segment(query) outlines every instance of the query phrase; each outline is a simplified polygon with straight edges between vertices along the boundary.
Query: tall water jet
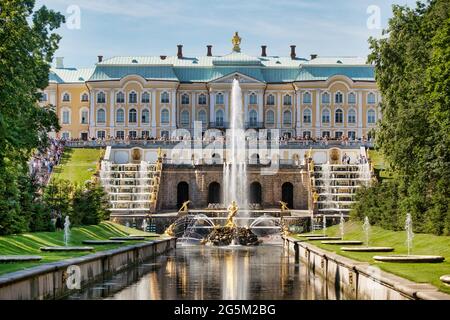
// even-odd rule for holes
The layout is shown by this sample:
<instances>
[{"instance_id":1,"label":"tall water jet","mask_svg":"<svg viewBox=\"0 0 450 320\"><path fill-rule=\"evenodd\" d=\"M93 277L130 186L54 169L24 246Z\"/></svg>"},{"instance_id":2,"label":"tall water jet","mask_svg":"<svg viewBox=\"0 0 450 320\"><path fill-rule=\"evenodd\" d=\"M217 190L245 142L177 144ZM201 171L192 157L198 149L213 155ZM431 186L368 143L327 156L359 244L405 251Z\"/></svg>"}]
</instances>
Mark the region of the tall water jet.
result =
<instances>
[{"instance_id":1,"label":"tall water jet","mask_svg":"<svg viewBox=\"0 0 450 320\"><path fill-rule=\"evenodd\" d=\"M409 212L406 217L405 223L405 227L407 239L406 242L408 253L408 255L410 255L413 242L414 235L413 230L411 214Z\"/></svg>"},{"instance_id":2,"label":"tall water jet","mask_svg":"<svg viewBox=\"0 0 450 320\"><path fill-rule=\"evenodd\" d=\"M223 183L224 187L223 192L223 203L228 204L235 200L240 208L248 208L247 172L246 163L246 139L244 127L244 116L242 98L242 92L237 76L233 81L231 95L231 109L230 128L227 132L227 152L226 159L223 170Z\"/></svg>"},{"instance_id":3,"label":"tall water jet","mask_svg":"<svg viewBox=\"0 0 450 320\"><path fill-rule=\"evenodd\" d=\"M70 227L71 223L70 222L69 216L67 216L65 217L64 230L64 245L67 246L70 240Z\"/></svg>"},{"instance_id":4,"label":"tall water jet","mask_svg":"<svg viewBox=\"0 0 450 320\"><path fill-rule=\"evenodd\" d=\"M364 220L364 221L363 225L362 225L365 237L365 244L367 248L369 245L370 228L371 228L369 220L370 219L366 216Z\"/></svg>"},{"instance_id":5,"label":"tall water jet","mask_svg":"<svg viewBox=\"0 0 450 320\"><path fill-rule=\"evenodd\" d=\"M344 240L345 226L345 220L343 214L344 213L341 213L340 218L340 229L341 239Z\"/></svg>"},{"instance_id":6,"label":"tall water jet","mask_svg":"<svg viewBox=\"0 0 450 320\"><path fill-rule=\"evenodd\" d=\"M327 216L323 215L323 221L322 219L323 227L323 235L326 236L327 223L326 222L326 217Z\"/></svg>"}]
</instances>

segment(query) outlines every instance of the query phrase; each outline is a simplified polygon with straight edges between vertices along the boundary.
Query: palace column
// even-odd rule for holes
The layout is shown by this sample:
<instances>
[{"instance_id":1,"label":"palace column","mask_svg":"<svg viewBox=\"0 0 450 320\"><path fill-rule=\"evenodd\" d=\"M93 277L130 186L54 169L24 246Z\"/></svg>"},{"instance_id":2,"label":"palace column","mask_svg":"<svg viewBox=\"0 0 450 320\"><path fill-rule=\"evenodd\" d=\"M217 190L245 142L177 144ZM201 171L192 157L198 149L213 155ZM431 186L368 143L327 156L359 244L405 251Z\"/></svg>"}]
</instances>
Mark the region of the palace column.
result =
<instances>
[{"instance_id":1,"label":"palace column","mask_svg":"<svg viewBox=\"0 0 450 320\"><path fill-rule=\"evenodd\" d=\"M215 93L211 91L210 94L209 101L210 99L209 104L210 108L209 109L209 123L211 123L215 121Z\"/></svg>"},{"instance_id":2,"label":"palace column","mask_svg":"<svg viewBox=\"0 0 450 320\"><path fill-rule=\"evenodd\" d=\"M153 89L151 91L151 110L152 114L151 119L152 117L151 128L151 133L152 137L156 138L156 91L157 90Z\"/></svg>"},{"instance_id":3,"label":"palace column","mask_svg":"<svg viewBox=\"0 0 450 320\"><path fill-rule=\"evenodd\" d=\"M229 92L224 92L224 119L225 117L224 122L225 124L229 122Z\"/></svg>"},{"instance_id":4,"label":"palace column","mask_svg":"<svg viewBox=\"0 0 450 320\"><path fill-rule=\"evenodd\" d=\"M172 130L175 130L177 127L177 107L176 109L177 103L177 95L175 90L173 90L172 93L172 110L171 112L172 120L171 122Z\"/></svg>"},{"instance_id":5,"label":"palace column","mask_svg":"<svg viewBox=\"0 0 450 320\"><path fill-rule=\"evenodd\" d=\"M249 121L248 108L249 100L249 96L247 91L245 91L244 93L243 91L244 97L244 121L246 125Z\"/></svg>"},{"instance_id":6,"label":"palace column","mask_svg":"<svg viewBox=\"0 0 450 320\"><path fill-rule=\"evenodd\" d=\"M316 103L315 128L315 133L316 137L320 137L320 104L321 100L320 89L316 90Z\"/></svg>"},{"instance_id":7,"label":"palace column","mask_svg":"<svg viewBox=\"0 0 450 320\"><path fill-rule=\"evenodd\" d=\"M263 123L264 121L264 111L263 107L264 101L263 91L259 91L258 94L258 121L259 123Z\"/></svg>"},{"instance_id":8,"label":"palace column","mask_svg":"<svg viewBox=\"0 0 450 320\"><path fill-rule=\"evenodd\" d=\"M191 102L192 100L191 107L191 135L194 131L195 122L196 118L196 105L197 99L196 101L197 96L195 92L193 92L192 95Z\"/></svg>"},{"instance_id":9,"label":"palace column","mask_svg":"<svg viewBox=\"0 0 450 320\"><path fill-rule=\"evenodd\" d=\"M89 121L90 125L89 128L89 132L90 138L94 137L95 135L95 98L96 100L95 90L92 90L90 97L90 112Z\"/></svg>"},{"instance_id":10,"label":"palace column","mask_svg":"<svg viewBox=\"0 0 450 320\"><path fill-rule=\"evenodd\" d=\"M357 96L358 102L358 137L361 138L362 138L363 134L363 110L362 101L363 103L362 93L363 92L359 91Z\"/></svg>"},{"instance_id":11,"label":"palace column","mask_svg":"<svg viewBox=\"0 0 450 320\"><path fill-rule=\"evenodd\" d=\"M296 97L296 130L297 136L300 136L301 120L301 93L300 91L296 91L295 93Z\"/></svg>"},{"instance_id":12,"label":"palace column","mask_svg":"<svg viewBox=\"0 0 450 320\"><path fill-rule=\"evenodd\" d=\"M277 112L277 129L281 129L281 116L282 102L282 95L281 93L277 93L277 106L276 104ZM281 134L280 135L281 137Z\"/></svg>"},{"instance_id":13,"label":"palace column","mask_svg":"<svg viewBox=\"0 0 450 320\"><path fill-rule=\"evenodd\" d=\"M110 92L110 134L111 138L114 138L115 116L114 108L115 98L115 93L114 89L111 89Z\"/></svg>"}]
</instances>

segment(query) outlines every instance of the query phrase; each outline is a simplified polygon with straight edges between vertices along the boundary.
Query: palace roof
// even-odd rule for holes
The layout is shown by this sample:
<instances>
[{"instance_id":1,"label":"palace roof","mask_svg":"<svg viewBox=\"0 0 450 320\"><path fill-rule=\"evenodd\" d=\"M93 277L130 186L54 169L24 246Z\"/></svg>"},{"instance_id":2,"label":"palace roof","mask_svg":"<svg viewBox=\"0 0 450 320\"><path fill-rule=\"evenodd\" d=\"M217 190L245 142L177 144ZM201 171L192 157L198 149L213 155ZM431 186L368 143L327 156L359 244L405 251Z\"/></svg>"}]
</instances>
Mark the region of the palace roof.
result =
<instances>
[{"instance_id":1,"label":"palace roof","mask_svg":"<svg viewBox=\"0 0 450 320\"><path fill-rule=\"evenodd\" d=\"M280 57L276 56L260 57L251 56L238 52L233 52L227 55L219 56L185 57L179 58L175 56L123 56L110 58L96 64L94 68L81 69L71 68L52 68L50 75L50 82L57 83L82 83L92 81L102 81L119 80L130 75L138 75L148 80L171 81L185 83L204 83L213 81L237 72L264 83L287 83L301 81L322 81L336 75L344 75L356 81L375 81L374 67L366 63L365 58L351 57L317 57L311 60L300 58Z\"/></svg>"}]
</instances>

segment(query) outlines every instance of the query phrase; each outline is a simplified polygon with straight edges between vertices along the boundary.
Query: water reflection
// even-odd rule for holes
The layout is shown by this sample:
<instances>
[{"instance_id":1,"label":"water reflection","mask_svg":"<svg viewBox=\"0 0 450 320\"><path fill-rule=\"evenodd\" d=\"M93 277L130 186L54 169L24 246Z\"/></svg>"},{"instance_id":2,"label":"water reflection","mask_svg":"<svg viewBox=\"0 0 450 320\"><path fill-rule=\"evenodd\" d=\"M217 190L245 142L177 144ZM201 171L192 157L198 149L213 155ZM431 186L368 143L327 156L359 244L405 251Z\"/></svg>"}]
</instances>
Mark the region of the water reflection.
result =
<instances>
[{"instance_id":1,"label":"water reflection","mask_svg":"<svg viewBox=\"0 0 450 320\"><path fill-rule=\"evenodd\" d=\"M101 299L134 300L188 299L192 300L213 299L222 300L266 299L270 300L285 299L309 300L314 299L335 299L343 296L336 295L334 286L330 288L318 277L313 274L302 264L295 264L292 255L288 255L282 247L272 245L256 247L235 247L219 248L199 246L181 247L144 264L116 275L102 283L67 297L71 299Z\"/></svg>"}]
</instances>

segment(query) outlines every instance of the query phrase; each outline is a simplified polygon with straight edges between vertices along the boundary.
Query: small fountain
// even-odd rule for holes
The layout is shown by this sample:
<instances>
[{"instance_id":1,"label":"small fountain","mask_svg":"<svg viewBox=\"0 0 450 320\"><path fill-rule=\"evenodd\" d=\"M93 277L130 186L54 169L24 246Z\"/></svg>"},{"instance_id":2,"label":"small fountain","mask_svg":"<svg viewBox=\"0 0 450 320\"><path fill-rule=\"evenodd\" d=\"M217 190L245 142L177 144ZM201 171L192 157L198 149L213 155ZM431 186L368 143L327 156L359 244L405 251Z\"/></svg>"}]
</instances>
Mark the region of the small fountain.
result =
<instances>
[{"instance_id":1,"label":"small fountain","mask_svg":"<svg viewBox=\"0 0 450 320\"><path fill-rule=\"evenodd\" d=\"M341 213L340 218L340 229L341 239L344 240L345 226L345 222L344 218L343 213Z\"/></svg>"},{"instance_id":2,"label":"small fountain","mask_svg":"<svg viewBox=\"0 0 450 320\"><path fill-rule=\"evenodd\" d=\"M143 219L142 225L142 229L145 233L147 230L148 224L146 219Z\"/></svg>"},{"instance_id":3,"label":"small fountain","mask_svg":"<svg viewBox=\"0 0 450 320\"><path fill-rule=\"evenodd\" d=\"M437 263L442 262L446 259L442 256L426 255L412 255L411 251L413 244L413 240L414 236L412 218L410 213L407 213L405 221L406 240L407 254L405 255L400 255L378 256L373 256L374 260L379 261L387 262L420 263Z\"/></svg>"},{"instance_id":4,"label":"small fountain","mask_svg":"<svg viewBox=\"0 0 450 320\"><path fill-rule=\"evenodd\" d=\"M64 245L67 247L70 240L70 224L71 226L70 220L68 214L65 218L64 227Z\"/></svg>"},{"instance_id":5,"label":"small fountain","mask_svg":"<svg viewBox=\"0 0 450 320\"><path fill-rule=\"evenodd\" d=\"M340 218L339 228L340 230L340 236L337 240L333 240L329 241L330 240L321 241L322 244L335 245L359 245L363 243L361 241L349 240L344 240L345 228L345 219L343 214L341 211Z\"/></svg>"},{"instance_id":6,"label":"small fountain","mask_svg":"<svg viewBox=\"0 0 450 320\"><path fill-rule=\"evenodd\" d=\"M390 247L369 247L369 242L371 226L369 220L370 219L366 216L364 220L364 222L362 226L364 234L365 246L366 247L342 247L341 250L343 251L364 252L390 252L394 250L394 248ZM361 241L360 244L362 243Z\"/></svg>"},{"instance_id":7,"label":"small fountain","mask_svg":"<svg viewBox=\"0 0 450 320\"><path fill-rule=\"evenodd\" d=\"M363 226L363 230L365 235L365 244L367 248L369 245L370 227L371 227L370 225L369 218L366 216L364 220Z\"/></svg>"}]
</instances>

